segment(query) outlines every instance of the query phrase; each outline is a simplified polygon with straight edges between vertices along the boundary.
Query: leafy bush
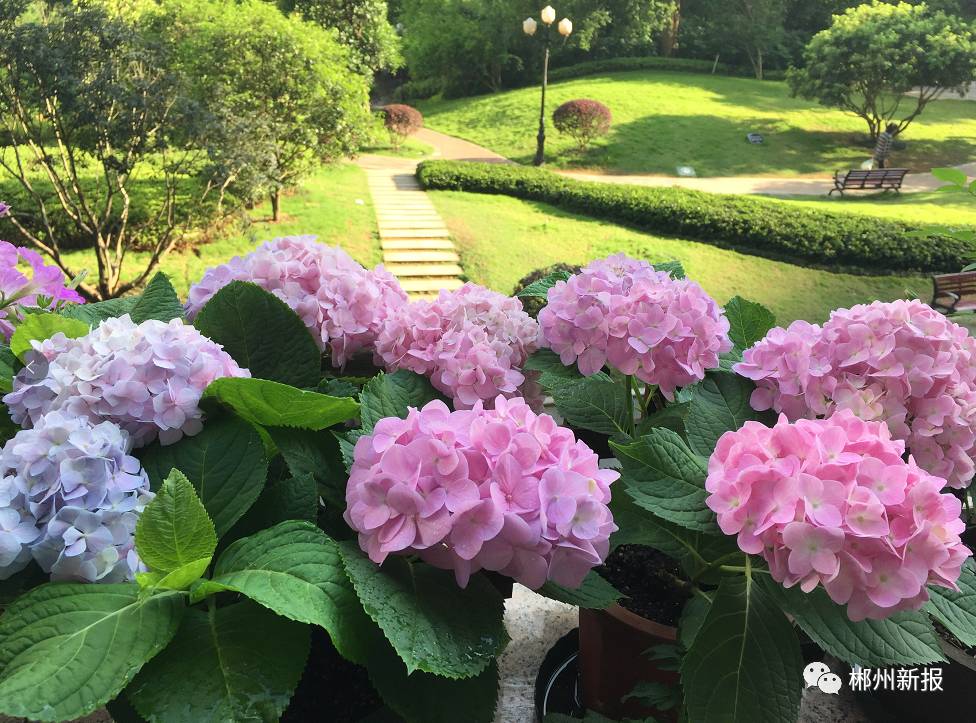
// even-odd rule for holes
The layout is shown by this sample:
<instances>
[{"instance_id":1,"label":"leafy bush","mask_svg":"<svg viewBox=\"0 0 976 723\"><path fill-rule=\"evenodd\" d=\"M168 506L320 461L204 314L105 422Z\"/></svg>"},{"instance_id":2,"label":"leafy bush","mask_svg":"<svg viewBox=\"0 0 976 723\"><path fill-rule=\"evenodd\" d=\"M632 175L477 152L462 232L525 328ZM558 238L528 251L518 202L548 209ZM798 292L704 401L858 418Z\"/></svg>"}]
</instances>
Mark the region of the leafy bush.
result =
<instances>
[{"instance_id":1,"label":"leafy bush","mask_svg":"<svg viewBox=\"0 0 976 723\"><path fill-rule=\"evenodd\" d=\"M643 70L655 70L709 74L713 73L725 75L732 74L732 69L724 63L715 64L714 61L683 58L648 56L650 57L622 57L583 62L568 66L555 68L549 71L549 81L561 81L598 74Z\"/></svg>"},{"instance_id":2,"label":"leafy bush","mask_svg":"<svg viewBox=\"0 0 976 723\"><path fill-rule=\"evenodd\" d=\"M537 269L524 276L517 282L513 291L513 295L521 298L523 309L534 318L538 315L539 310L546 304L546 296L523 295L534 284L554 275L560 273L567 277L579 273L581 266L564 263L557 263L546 267Z\"/></svg>"},{"instance_id":3,"label":"leafy bush","mask_svg":"<svg viewBox=\"0 0 976 723\"><path fill-rule=\"evenodd\" d=\"M556 109L553 114L553 123L557 130L574 138L580 150L584 150L594 138L608 134L612 118L609 108L598 101L589 99L578 99L565 102Z\"/></svg>"},{"instance_id":4,"label":"leafy bush","mask_svg":"<svg viewBox=\"0 0 976 723\"><path fill-rule=\"evenodd\" d=\"M553 204L558 207L632 226L650 232L677 236L774 259L864 274L916 271L930 272L959 269L972 257L972 246L966 242L942 237L916 238L914 227L900 222L796 208L761 199L708 193L678 188L654 188L574 181L541 169L507 165L428 161L420 165L417 175L426 188L500 194Z\"/></svg>"},{"instance_id":5,"label":"leafy bush","mask_svg":"<svg viewBox=\"0 0 976 723\"><path fill-rule=\"evenodd\" d=\"M407 136L411 135L423 127L423 116L418 110L410 106L402 104L390 104L383 108L384 125L389 134L392 146L398 149Z\"/></svg>"}]
</instances>

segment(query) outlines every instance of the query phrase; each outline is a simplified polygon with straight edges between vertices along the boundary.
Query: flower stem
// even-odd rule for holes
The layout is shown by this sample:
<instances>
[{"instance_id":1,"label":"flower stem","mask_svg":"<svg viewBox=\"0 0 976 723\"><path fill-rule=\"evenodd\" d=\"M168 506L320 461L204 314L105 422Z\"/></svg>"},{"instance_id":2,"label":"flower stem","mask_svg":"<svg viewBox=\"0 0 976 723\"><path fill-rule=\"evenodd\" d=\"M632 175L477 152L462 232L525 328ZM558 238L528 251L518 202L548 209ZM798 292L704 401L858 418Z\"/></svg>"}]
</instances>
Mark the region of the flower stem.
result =
<instances>
[{"instance_id":1,"label":"flower stem","mask_svg":"<svg viewBox=\"0 0 976 723\"><path fill-rule=\"evenodd\" d=\"M634 390L633 385L634 383L633 376L627 374L626 378L625 401L625 405L628 427L631 437L635 436L636 429L634 416Z\"/></svg>"}]
</instances>

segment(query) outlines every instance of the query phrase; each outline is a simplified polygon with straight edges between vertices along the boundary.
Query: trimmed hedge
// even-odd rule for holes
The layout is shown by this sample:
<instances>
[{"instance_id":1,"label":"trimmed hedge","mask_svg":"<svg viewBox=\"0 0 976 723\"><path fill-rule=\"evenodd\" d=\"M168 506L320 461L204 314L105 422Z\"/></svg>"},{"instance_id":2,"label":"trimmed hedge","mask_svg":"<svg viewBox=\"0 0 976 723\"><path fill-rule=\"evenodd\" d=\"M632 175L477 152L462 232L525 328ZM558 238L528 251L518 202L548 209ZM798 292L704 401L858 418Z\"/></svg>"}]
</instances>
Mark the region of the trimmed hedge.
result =
<instances>
[{"instance_id":1,"label":"trimmed hedge","mask_svg":"<svg viewBox=\"0 0 976 723\"><path fill-rule=\"evenodd\" d=\"M622 57L582 62L572 65L550 69L548 77L551 82L561 81L598 74L645 70L653 70L683 72L702 74L712 74L714 61L683 58L652 56L644 57ZM725 75L731 74L733 70L724 63L718 63L714 74Z\"/></svg>"},{"instance_id":2,"label":"trimmed hedge","mask_svg":"<svg viewBox=\"0 0 976 723\"><path fill-rule=\"evenodd\" d=\"M863 274L957 271L972 259L972 245L944 237L916 237L917 228L901 222L800 208L754 197L716 194L677 188L654 188L572 180L541 169L511 165L427 160L418 167L417 175L424 188L496 194L549 203L557 207L631 226L645 231L694 240L755 255L831 270Z\"/></svg>"}]
</instances>

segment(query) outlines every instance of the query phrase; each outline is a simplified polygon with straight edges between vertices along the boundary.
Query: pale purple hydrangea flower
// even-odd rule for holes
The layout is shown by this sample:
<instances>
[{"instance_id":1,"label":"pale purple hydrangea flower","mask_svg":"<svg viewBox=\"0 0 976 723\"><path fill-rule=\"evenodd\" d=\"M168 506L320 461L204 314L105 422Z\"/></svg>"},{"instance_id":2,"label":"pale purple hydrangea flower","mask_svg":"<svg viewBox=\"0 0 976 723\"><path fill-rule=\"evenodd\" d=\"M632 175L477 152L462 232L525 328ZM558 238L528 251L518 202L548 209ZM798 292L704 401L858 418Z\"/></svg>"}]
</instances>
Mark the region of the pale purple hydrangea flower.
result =
<instances>
[{"instance_id":1,"label":"pale purple hydrangea flower","mask_svg":"<svg viewBox=\"0 0 976 723\"><path fill-rule=\"evenodd\" d=\"M14 421L29 428L43 416L53 410L98 422L104 420L112 421L131 435L135 446L144 446L158 437L162 444L172 444L185 435L191 436L201 431L203 414L198 405L203 390L216 378L250 376L220 346L180 320L167 322L148 320L137 325L126 315L104 321L84 337L70 339L59 333L44 342L33 342L36 358L13 379L13 391L2 398Z\"/></svg>"},{"instance_id":2,"label":"pale purple hydrangea flower","mask_svg":"<svg viewBox=\"0 0 976 723\"><path fill-rule=\"evenodd\" d=\"M568 429L558 426L550 415L533 413L523 399L497 396L492 410L485 410L480 399L471 410L452 411L441 401L432 401L419 410L411 408L406 419L388 418L378 421L372 433L358 439L346 494L346 522L359 533L360 545L377 564L393 553L415 553L434 566L454 570L458 584L465 587L471 575L482 569L500 572L533 589L550 580L575 589L591 568L602 563L609 551L609 535L617 529L609 509L611 483L620 476L616 471L599 468L597 455Z\"/></svg>"},{"instance_id":3,"label":"pale purple hydrangea flower","mask_svg":"<svg viewBox=\"0 0 976 723\"><path fill-rule=\"evenodd\" d=\"M537 347L539 332L537 323L524 312L520 301L469 282L456 291L442 290L435 301L415 301L388 317L376 339L376 355L389 371L407 369L428 376L437 389L452 397L456 408L470 408L479 401L490 402L499 394L514 397L525 380L520 367Z\"/></svg>"},{"instance_id":4,"label":"pale purple hydrangea flower","mask_svg":"<svg viewBox=\"0 0 976 723\"><path fill-rule=\"evenodd\" d=\"M46 265L40 255L29 249L17 247L5 241L0 241L0 333L8 342L14 331L14 322L22 318L21 308L55 309L66 303L84 303L84 299L73 289L66 288L64 275L58 267ZM5 207L0 203L0 216L4 215Z\"/></svg>"},{"instance_id":5,"label":"pale purple hydrangea flower","mask_svg":"<svg viewBox=\"0 0 976 723\"><path fill-rule=\"evenodd\" d=\"M692 384L704 378L705 370L718 367L720 354L731 350L728 321L719 305L696 283L687 279L673 279L667 272L655 270L651 264L619 254L591 263L567 281L560 281L547 293L548 303L537 316L546 344L568 365L577 364L581 373L589 376L601 370L608 362L619 371L658 386L666 397L673 398L674 389Z\"/></svg>"},{"instance_id":6,"label":"pale purple hydrangea flower","mask_svg":"<svg viewBox=\"0 0 976 723\"><path fill-rule=\"evenodd\" d=\"M390 312L407 303L407 297L395 277L380 265L372 270L365 269L340 248L316 243L315 236L277 237L243 257L235 257L225 264L207 270L202 279L190 289L186 306L187 317L191 320L218 290L235 280L253 282L282 300L300 316L322 350L329 349L333 366L341 367L360 350L371 348L382 323Z\"/></svg>"},{"instance_id":7,"label":"pale purple hydrangea flower","mask_svg":"<svg viewBox=\"0 0 976 723\"><path fill-rule=\"evenodd\" d=\"M143 570L134 551L134 534L137 517L152 498L148 480L138 460L128 454L132 445L129 435L112 422L94 423L85 418L54 410L39 418L32 429L20 430L0 451L0 579L4 579L24 568L32 558L55 580L114 582L133 579L136 572Z\"/></svg>"},{"instance_id":8,"label":"pale purple hydrangea flower","mask_svg":"<svg viewBox=\"0 0 976 723\"><path fill-rule=\"evenodd\" d=\"M862 419L884 421L896 439L903 440L919 465L933 475L947 479L952 488L969 486L976 467L976 342L965 329L920 301L900 300L888 303L878 302L834 311L822 327L797 320L787 328L773 328L766 337L744 353L743 362L734 367L736 372L757 382L750 404L758 410L773 409L792 419L826 417L838 410L849 409Z\"/></svg>"}]
</instances>

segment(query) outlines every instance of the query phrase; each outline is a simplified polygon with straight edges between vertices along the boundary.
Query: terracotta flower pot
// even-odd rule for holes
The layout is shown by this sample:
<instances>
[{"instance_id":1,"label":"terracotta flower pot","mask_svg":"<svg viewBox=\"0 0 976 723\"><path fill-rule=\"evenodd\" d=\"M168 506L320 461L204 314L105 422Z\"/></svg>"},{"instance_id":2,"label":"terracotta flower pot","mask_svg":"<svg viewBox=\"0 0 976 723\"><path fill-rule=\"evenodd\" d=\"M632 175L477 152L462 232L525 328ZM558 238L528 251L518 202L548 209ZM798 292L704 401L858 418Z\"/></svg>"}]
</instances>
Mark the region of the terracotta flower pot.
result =
<instances>
[{"instance_id":1,"label":"terracotta flower pot","mask_svg":"<svg viewBox=\"0 0 976 723\"><path fill-rule=\"evenodd\" d=\"M668 685L677 685L679 678L676 671L663 670L647 654L648 649L658 644L675 644L678 629L651 621L615 604L604 610L579 609L580 652L579 657L580 685L584 707L613 719L654 717L663 721L675 719L673 712L661 711L643 706L635 699L623 700L639 682L655 681Z\"/></svg>"}]
</instances>

